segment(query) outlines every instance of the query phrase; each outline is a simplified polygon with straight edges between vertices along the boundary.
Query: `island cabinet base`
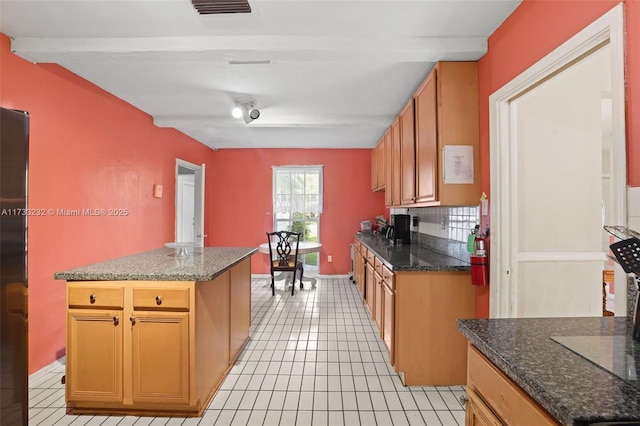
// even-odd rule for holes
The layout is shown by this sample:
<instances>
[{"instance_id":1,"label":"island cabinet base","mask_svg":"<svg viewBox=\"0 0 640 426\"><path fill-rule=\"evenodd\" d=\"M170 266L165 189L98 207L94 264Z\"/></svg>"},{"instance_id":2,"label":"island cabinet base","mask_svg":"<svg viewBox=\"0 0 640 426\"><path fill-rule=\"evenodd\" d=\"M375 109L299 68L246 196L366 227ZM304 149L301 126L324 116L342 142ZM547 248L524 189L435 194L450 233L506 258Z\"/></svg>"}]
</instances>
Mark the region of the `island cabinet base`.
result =
<instances>
[{"instance_id":1,"label":"island cabinet base","mask_svg":"<svg viewBox=\"0 0 640 426\"><path fill-rule=\"evenodd\" d=\"M122 414L144 416L201 416L249 338L251 299L250 257L210 281L67 281L68 310L67 327L66 393L67 412L71 414Z\"/></svg>"},{"instance_id":2,"label":"island cabinet base","mask_svg":"<svg viewBox=\"0 0 640 426\"><path fill-rule=\"evenodd\" d=\"M523 390L503 373L473 346L468 344L468 371L466 392L468 400L466 406L466 426L483 425L536 425L543 426L560 424L547 412L539 405Z\"/></svg>"}]
</instances>

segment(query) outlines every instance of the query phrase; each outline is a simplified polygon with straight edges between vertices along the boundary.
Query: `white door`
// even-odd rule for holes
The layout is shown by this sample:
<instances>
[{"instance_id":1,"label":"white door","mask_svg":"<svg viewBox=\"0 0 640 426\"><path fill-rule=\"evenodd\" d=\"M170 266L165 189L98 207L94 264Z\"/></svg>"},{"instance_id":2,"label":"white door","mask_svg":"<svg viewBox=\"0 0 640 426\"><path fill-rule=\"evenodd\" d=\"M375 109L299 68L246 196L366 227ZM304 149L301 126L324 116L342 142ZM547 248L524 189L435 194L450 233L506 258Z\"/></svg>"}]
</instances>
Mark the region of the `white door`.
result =
<instances>
[{"instance_id":1,"label":"white door","mask_svg":"<svg viewBox=\"0 0 640 426\"><path fill-rule=\"evenodd\" d=\"M626 224L626 198L624 102L624 51L623 6L618 5L495 93L490 98L492 223L490 309L491 317L602 316L602 271L605 264L605 247L603 243L603 210L609 210L608 224ZM625 277L616 273L616 284ZM602 125L610 122L608 130Z\"/></svg>"},{"instance_id":2,"label":"white door","mask_svg":"<svg viewBox=\"0 0 640 426\"><path fill-rule=\"evenodd\" d=\"M194 170L194 191L195 195L194 212L195 236L195 241L200 247L204 247L204 239L206 236L204 233L204 216L205 186L205 164L202 164L201 166Z\"/></svg>"},{"instance_id":3,"label":"white door","mask_svg":"<svg viewBox=\"0 0 640 426\"><path fill-rule=\"evenodd\" d=\"M516 313L520 317L569 316L602 316L602 272L605 256L602 245L602 191L603 161L601 105L603 93L610 93L609 61L610 53L607 45L556 75L511 102L514 156L511 166L513 235L511 279L515 281L517 300Z\"/></svg>"},{"instance_id":4,"label":"white door","mask_svg":"<svg viewBox=\"0 0 640 426\"><path fill-rule=\"evenodd\" d=\"M176 240L179 242L195 242L195 219L194 215L195 207L194 174L180 174L178 177L178 191L177 195L178 199L177 212L177 236Z\"/></svg>"},{"instance_id":5,"label":"white door","mask_svg":"<svg viewBox=\"0 0 640 426\"><path fill-rule=\"evenodd\" d=\"M197 165L176 158L176 230L175 228L176 241L183 242L194 242L200 247L204 246L204 239L208 236L204 234L204 204L205 182L205 164Z\"/></svg>"}]
</instances>

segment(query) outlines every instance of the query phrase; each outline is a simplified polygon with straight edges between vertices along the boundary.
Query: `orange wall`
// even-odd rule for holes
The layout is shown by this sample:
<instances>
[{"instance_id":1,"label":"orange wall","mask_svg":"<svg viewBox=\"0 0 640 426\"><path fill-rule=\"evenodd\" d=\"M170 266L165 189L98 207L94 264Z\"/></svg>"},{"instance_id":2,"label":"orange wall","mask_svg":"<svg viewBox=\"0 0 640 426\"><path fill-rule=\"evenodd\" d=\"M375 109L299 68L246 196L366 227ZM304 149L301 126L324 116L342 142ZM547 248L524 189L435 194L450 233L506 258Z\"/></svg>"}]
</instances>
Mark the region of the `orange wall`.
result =
<instances>
[{"instance_id":1,"label":"orange wall","mask_svg":"<svg viewBox=\"0 0 640 426\"><path fill-rule=\"evenodd\" d=\"M29 320L29 371L34 372L63 355L65 346L65 282L52 279L55 271L159 247L174 239L174 179L176 157L196 163L205 163L212 170L213 151L175 130L155 127L150 116L56 65L34 65L10 53L8 38L0 34L0 105L6 108L25 110L30 113L29 208L47 209L128 208L127 217L64 217L55 215L29 218L28 228ZM152 197L154 184L164 184L164 197L159 199Z\"/></svg>"},{"instance_id":2,"label":"orange wall","mask_svg":"<svg viewBox=\"0 0 640 426\"><path fill-rule=\"evenodd\" d=\"M65 348L65 284L52 278L56 271L159 247L174 239L175 157L198 164L206 162L205 229L207 246L255 246L267 240L264 233L272 228L271 184L271 165L324 164L324 212L321 218L320 238L324 246L321 257L321 274L346 274L350 269L350 244L360 221L385 212L383 193L372 193L370 189L370 150L246 149L213 151L175 130L155 127L150 116L63 68L49 64L34 65L10 53L9 39L0 33L0 107L27 110L30 114L29 208L47 209L128 208L127 217L65 217L58 215L29 218L29 372L33 373L63 355ZM268 273L268 267L263 255L256 255L253 260L252 273ZM153 198L153 184L162 184L165 192L162 199ZM327 254L333 255L334 262L326 263Z\"/></svg>"},{"instance_id":3,"label":"orange wall","mask_svg":"<svg viewBox=\"0 0 640 426\"><path fill-rule=\"evenodd\" d=\"M572 0L562 1L524 0L521 4L490 37L488 43L488 52L479 62L480 136L480 154L482 185L482 191L490 194L489 143L489 96L620 2L616 0ZM626 32L626 70L628 182L630 186L640 186L640 79L640 1L628 0L625 4ZM489 312L489 299L488 288L477 289L477 312L479 317L487 317ZM483 223L483 228L491 225L487 222Z\"/></svg>"},{"instance_id":4,"label":"orange wall","mask_svg":"<svg viewBox=\"0 0 640 426\"><path fill-rule=\"evenodd\" d=\"M320 242L324 245L321 252L320 274L345 274L350 271L350 246L362 220L373 220L375 216L385 213L384 193L372 193L370 186L370 170L371 149L224 149L214 153L215 169L206 171L213 180L213 192L206 195L215 198L211 216L216 231L209 235L208 244L218 246L256 246L266 241L265 232L273 229L272 186L272 166L291 165L323 165L324 210L320 218ZM265 256L258 254L252 258L252 273L268 273L268 263ZM327 263L327 255L333 255L333 263Z\"/></svg>"}]
</instances>

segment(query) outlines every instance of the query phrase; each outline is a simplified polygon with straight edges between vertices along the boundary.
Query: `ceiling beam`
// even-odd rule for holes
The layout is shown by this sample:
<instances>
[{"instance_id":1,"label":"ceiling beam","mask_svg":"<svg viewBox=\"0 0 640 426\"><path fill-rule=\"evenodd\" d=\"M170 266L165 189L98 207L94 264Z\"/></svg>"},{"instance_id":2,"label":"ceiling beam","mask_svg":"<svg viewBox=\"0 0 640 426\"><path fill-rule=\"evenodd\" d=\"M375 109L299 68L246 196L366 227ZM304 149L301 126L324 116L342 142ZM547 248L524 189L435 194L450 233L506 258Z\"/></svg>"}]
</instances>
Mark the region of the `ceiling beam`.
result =
<instances>
[{"instance_id":1,"label":"ceiling beam","mask_svg":"<svg viewBox=\"0 0 640 426\"><path fill-rule=\"evenodd\" d=\"M335 61L371 60L401 62L407 61L436 62L440 60L478 60L487 50L487 40L482 37L382 37L274 36L261 36L160 37L116 38L16 38L12 40L11 50L23 58L35 63L40 62L54 62L61 54L78 56L96 54L139 56L161 57L178 55L187 59L192 56L200 59L204 56L212 60L228 61L249 59L294 61L301 60Z\"/></svg>"},{"instance_id":2,"label":"ceiling beam","mask_svg":"<svg viewBox=\"0 0 640 426\"><path fill-rule=\"evenodd\" d=\"M267 127L290 128L386 128L396 117L392 115L386 116L334 116L320 115L312 116L308 115L299 117L283 116L278 116L276 120L271 120L262 116L249 124L245 124L242 119L230 121L228 116L212 115L192 115L188 116L180 115L173 115L171 116L153 116L153 123L159 127L172 127L179 128L183 126L191 126L200 124L208 126L213 125L217 127Z\"/></svg>"}]
</instances>

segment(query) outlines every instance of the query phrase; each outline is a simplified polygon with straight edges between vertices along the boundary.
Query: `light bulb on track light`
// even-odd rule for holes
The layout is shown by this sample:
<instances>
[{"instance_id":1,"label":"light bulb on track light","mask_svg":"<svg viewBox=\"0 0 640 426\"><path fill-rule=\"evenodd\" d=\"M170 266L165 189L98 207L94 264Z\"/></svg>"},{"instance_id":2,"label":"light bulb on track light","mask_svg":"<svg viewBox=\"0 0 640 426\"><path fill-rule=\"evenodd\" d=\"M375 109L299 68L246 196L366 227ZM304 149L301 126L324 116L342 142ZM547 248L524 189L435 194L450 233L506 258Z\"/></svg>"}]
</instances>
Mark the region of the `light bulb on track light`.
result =
<instances>
[{"instance_id":1,"label":"light bulb on track light","mask_svg":"<svg viewBox=\"0 0 640 426\"><path fill-rule=\"evenodd\" d=\"M237 119L242 117L243 116L243 112L241 108L237 106L233 108L232 112L232 116Z\"/></svg>"}]
</instances>

